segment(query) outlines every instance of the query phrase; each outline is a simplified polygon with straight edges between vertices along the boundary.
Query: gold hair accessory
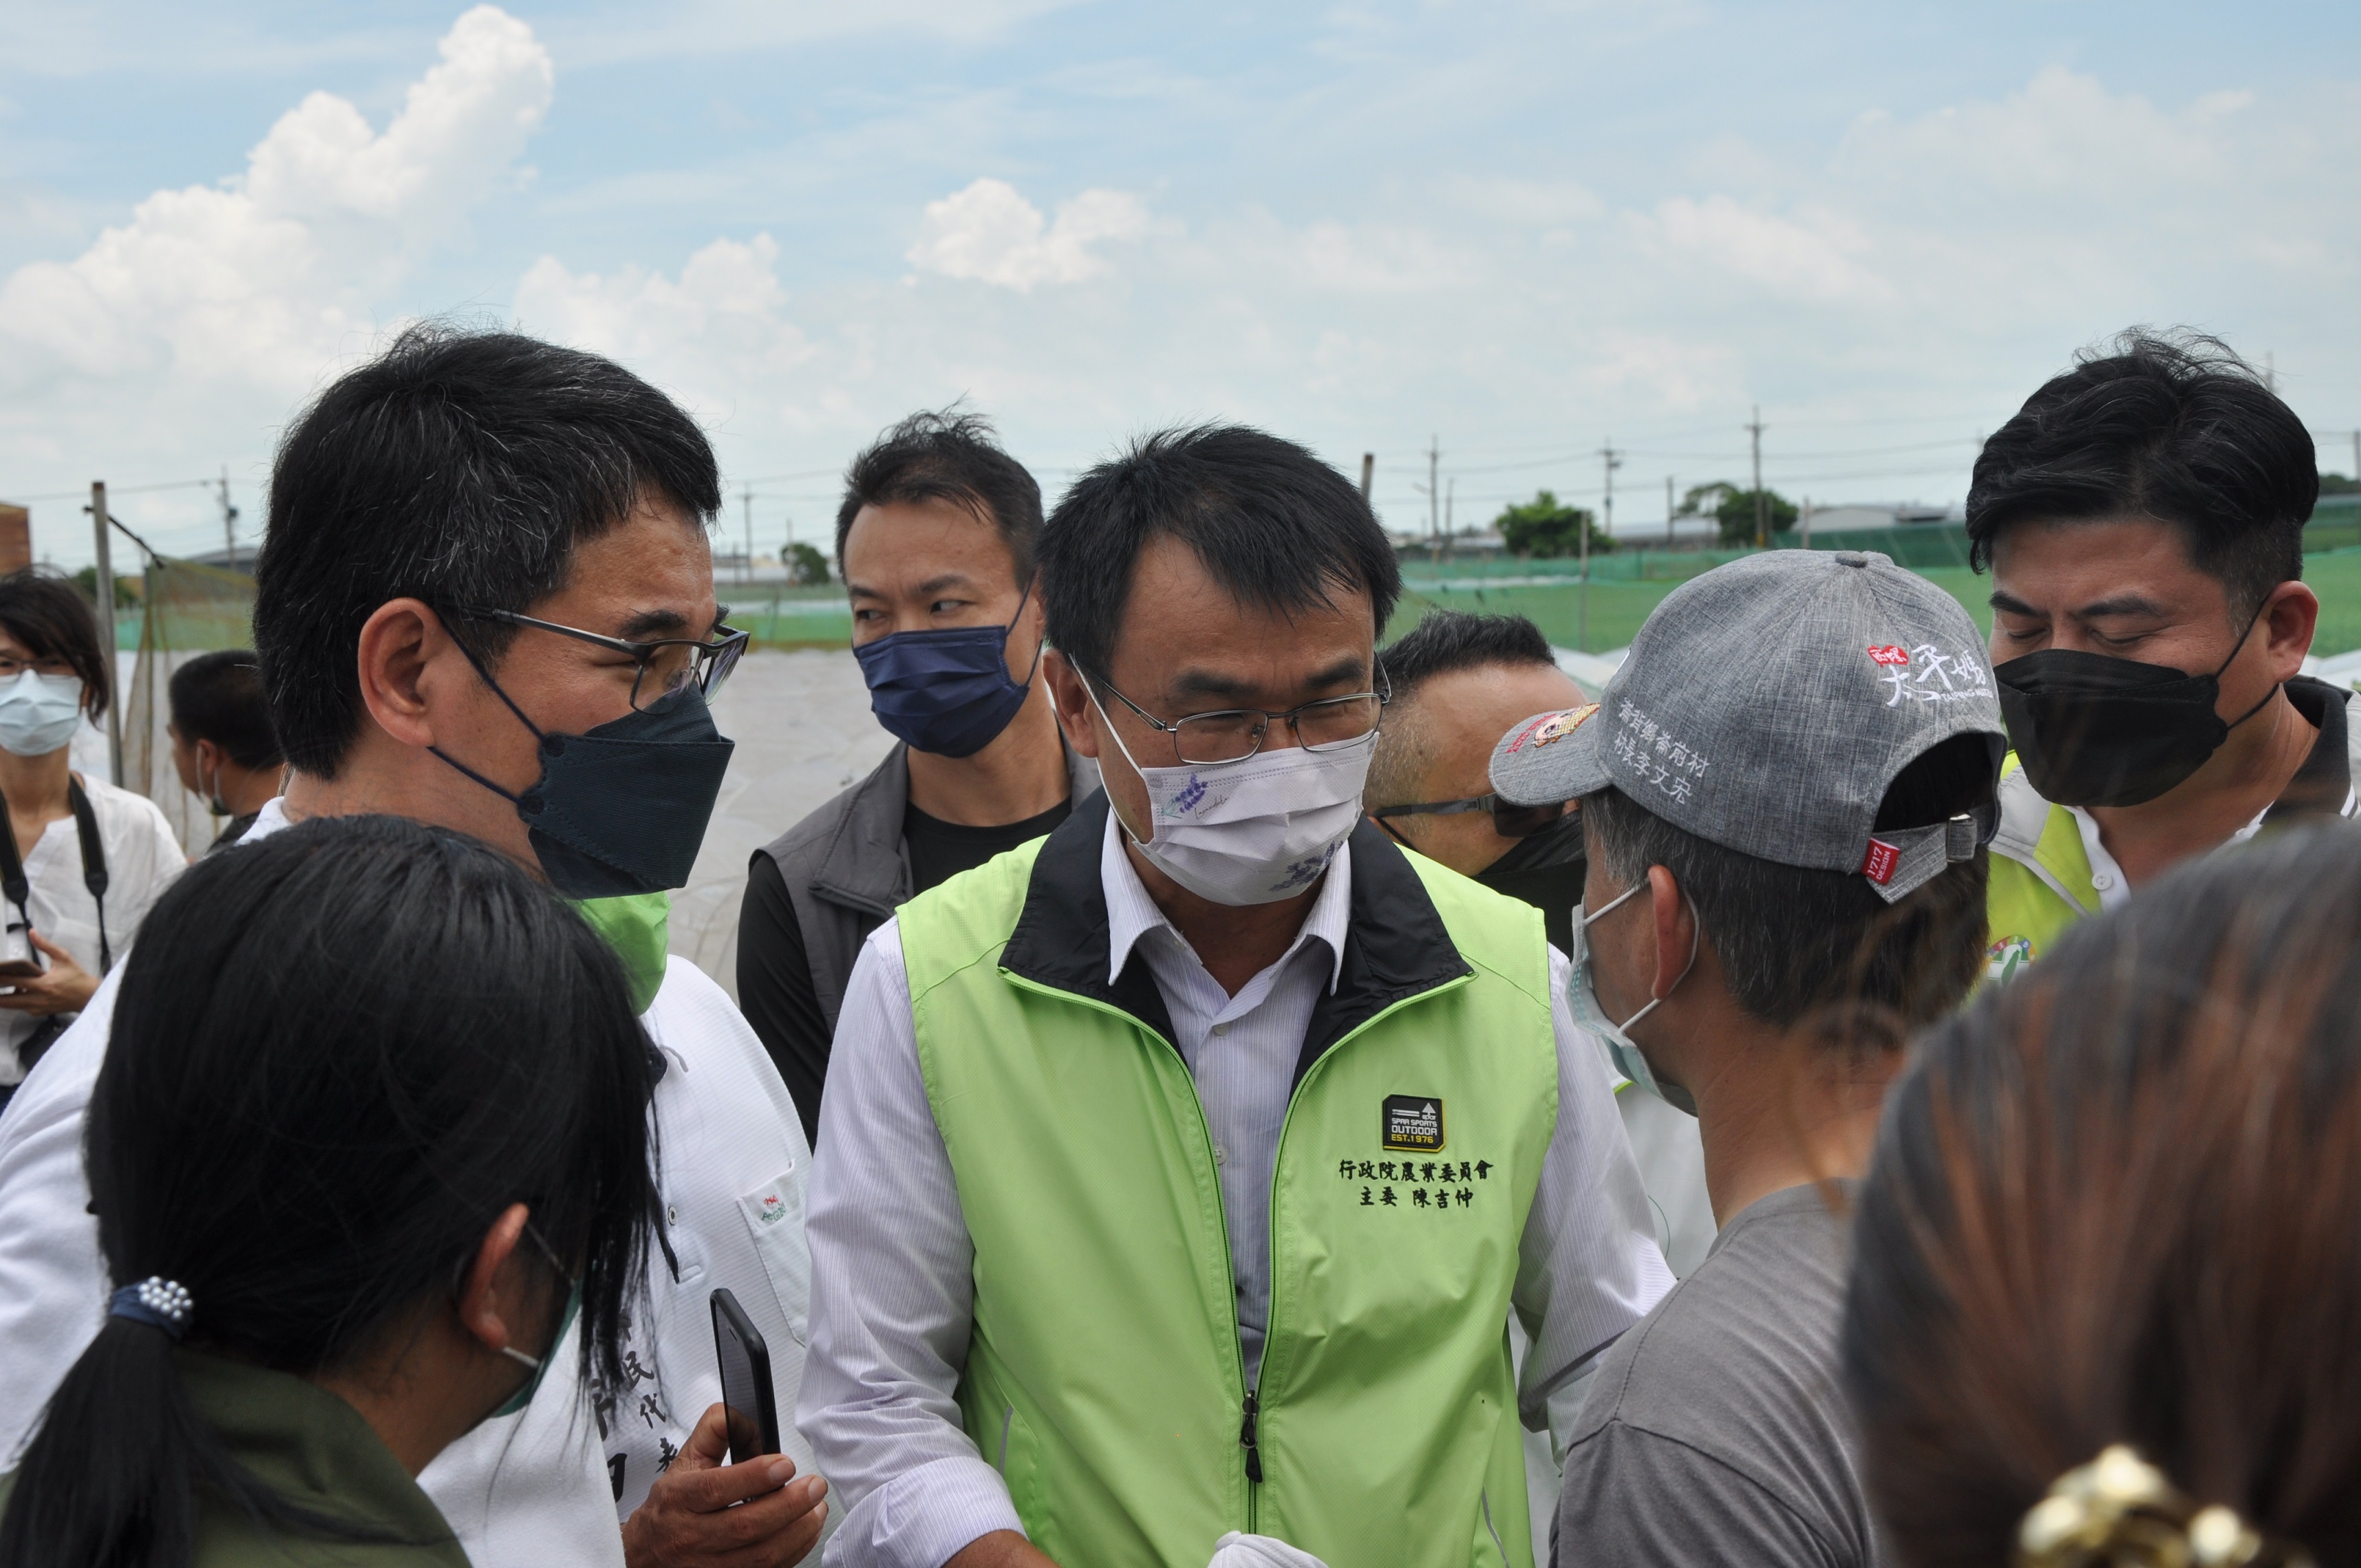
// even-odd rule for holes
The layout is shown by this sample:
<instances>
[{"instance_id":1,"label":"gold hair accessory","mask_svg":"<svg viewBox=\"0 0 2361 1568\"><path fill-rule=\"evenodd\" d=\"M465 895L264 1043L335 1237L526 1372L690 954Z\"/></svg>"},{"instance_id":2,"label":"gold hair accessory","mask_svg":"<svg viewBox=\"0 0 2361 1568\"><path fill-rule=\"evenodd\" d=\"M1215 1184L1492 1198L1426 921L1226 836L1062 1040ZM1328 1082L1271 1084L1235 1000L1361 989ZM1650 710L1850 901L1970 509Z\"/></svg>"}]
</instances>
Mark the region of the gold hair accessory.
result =
<instances>
[{"instance_id":1,"label":"gold hair accessory","mask_svg":"<svg viewBox=\"0 0 2361 1568\"><path fill-rule=\"evenodd\" d=\"M2174 1488L2162 1473L2125 1444L2107 1447L2095 1460L2059 1477L2043 1500L2026 1514L2018 1531L2015 1568L2312 1568L2312 1557L2299 1546L2267 1541L2227 1506L2199 1507Z\"/></svg>"}]
</instances>

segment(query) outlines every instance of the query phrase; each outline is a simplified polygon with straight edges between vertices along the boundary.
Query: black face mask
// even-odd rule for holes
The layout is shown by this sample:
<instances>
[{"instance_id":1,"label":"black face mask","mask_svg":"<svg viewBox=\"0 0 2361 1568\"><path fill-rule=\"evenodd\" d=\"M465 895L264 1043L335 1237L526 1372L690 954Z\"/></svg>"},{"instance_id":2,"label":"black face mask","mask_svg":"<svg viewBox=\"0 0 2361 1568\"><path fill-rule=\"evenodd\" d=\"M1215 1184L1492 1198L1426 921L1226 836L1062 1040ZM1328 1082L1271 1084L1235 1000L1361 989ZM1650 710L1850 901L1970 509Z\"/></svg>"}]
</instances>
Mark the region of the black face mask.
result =
<instances>
[{"instance_id":1,"label":"black face mask","mask_svg":"<svg viewBox=\"0 0 2361 1568\"><path fill-rule=\"evenodd\" d=\"M572 898L595 899L649 894L686 884L735 743L718 735L701 690L693 684L581 735L541 731L478 663L478 673L538 740L543 769L533 786L516 795L436 749L434 754L478 784L514 803L544 872L555 891Z\"/></svg>"},{"instance_id":2,"label":"black face mask","mask_svg":"<svg viewBox=\"0 0 2361 1568\"><path fill-rule=\"evenodd\" d=\"M2043 650L1993 666L1997 693L2012 745L2036 790L2049 803L2081 806L2129 806L2158 798L2188 779L2224 743L2232 729L2260 711L2279 689L2276 685L2235 722L2218 717L2219 676L2243 646L2256 621L2252 620L2236 645L2213 674L2191 675L2174 668L2072 650Z\"/></svg>"},{"instance_id":3,"label":"black face mask","mask_svg":"<svg viewBox=\"0 0 2361 1568\"><path fill-rule=\"evenodd\" d=\"M1547 938L1562 952L1571 949L1573 912L1580 905L1587 864L1579 813L1564 816L1539 831L1519 839L1505 854L1474 877L1481 884L1541 909Z\"/></svg>"}]
</instances>

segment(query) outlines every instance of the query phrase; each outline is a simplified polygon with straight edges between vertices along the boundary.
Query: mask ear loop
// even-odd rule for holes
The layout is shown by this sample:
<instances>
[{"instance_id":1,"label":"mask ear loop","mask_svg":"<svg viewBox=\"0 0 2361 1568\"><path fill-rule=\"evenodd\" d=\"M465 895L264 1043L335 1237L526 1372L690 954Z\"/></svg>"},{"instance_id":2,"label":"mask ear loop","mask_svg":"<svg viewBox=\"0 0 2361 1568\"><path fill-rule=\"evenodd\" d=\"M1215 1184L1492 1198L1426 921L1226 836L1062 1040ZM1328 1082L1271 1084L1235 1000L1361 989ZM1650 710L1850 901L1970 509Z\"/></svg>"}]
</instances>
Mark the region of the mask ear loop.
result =
<instances>
[{"instance_id":1,"label":"mask ear loop","mask_svg":"<svg viewBox=\"0 0 2361 1568\"><path fill-rule=\"evenodd\" d=\"M2258 605L2237 642L2213 675L2218 685L2219 677L2239 654L2258 621L2265 606ZM2274 684L2257 703L2236 719L2230 722L2225 728L2234 729L2259 713L2283 687L2284 682Z\"/></svg>"},{"instance_id":2,"label":"mask ear loop","mask_svg":"<svg viewBox=\"0 0 2361 1568\"><path fill-rule=\"evenodd\" d=\"M478 677L503 703L536 740L537 746L545 746L550 737L536 726L490 675L474 652L445 621L444 629L462 652ZM436 747L428 747L430 752L476 783L513 804L522 805L521 798Z\"/></svg>"},{"instance_id":3,"label":"mask ear loop","mask_svg":"<svg viewBox=\"0 0 2361 1568\"><path fill-rule=\"evenodd\" d=\"M1040 659L1047 641L1045 628L1044 635L1038 640L1031 665L1025 679L1019 684L1020 689L1029 689L1038 670ZM1009 626L1011 632L1021 620L1032 588L1038 576L1038 568L1033 578L1028 581L1021 596L1019 604Z\"/></svg>"}]
</instances>

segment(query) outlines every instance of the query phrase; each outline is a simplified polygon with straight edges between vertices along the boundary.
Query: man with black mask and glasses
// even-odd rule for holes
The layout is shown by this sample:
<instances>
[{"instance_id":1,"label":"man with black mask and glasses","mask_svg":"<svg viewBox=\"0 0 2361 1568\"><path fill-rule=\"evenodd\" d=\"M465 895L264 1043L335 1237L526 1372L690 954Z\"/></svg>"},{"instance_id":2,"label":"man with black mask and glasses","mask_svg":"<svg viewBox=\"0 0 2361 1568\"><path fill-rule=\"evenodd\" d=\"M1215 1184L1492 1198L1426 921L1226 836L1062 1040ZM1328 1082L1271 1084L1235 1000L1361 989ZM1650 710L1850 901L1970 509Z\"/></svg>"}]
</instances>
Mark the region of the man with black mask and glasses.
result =
<instances>
[{"instance_id":1,"label":"man with black mask and glasses","mask_svg":"<svg viewBox=\"0 0 2361 1568\"><path fill-rule=\"evenodd\" d=\"M706 707L744 646L715 602L706 528L721 499L713 452L693 419L656 389L610 361L518 335L418 327L329 386L291 425L274 462L253 625L264 693L291 776L245 836L250 843L306 817L389 813L469 833L544 877L618 952L651 1043L649 1083L664 1212L652 1216L650 1298L631 1326L625 1387L597 1387L586 1410L575 1336L550 1351L548 1383L517 1412L500 1411L441 1453L418 1478L472 1562L507 1564L795 1563L811 1550L826 1511L807 1451L790 1429L787 1453L730 1465L708 1311L711 1290L727 1286L766 1337L780 1405L796 1395L809 1281L800 1222L810 1157L793 1102L759 1042L714 981L665 950L666 890L686 883L731 751ZM0 1452L13 1449L99 1324L107 1296L80 1156L83 1113L104 1057L116 982L112 977L20 1091L0 1130Z\"/></svg>"},{"instance_id":2,"label":"man with black mask and glasses","mask_svg":"<svg viewBox=\"0 0 2361 1568\"><path fill-rule=\"evenodd\" d=\"M2212 338L2131 334L2043 386L1982 450L1966 508L1974 565L1993 571L1991 661L2013 748L1989 882L1989 975L1998 980L2038 958L2070 924L2115 905L2176 862L2294 820L2353 815L2361 735L2350 719L2356 694L2300 674L2318 620L2318 600L2301 580L2303 529L2319 492L2314 446L2301 420L2230 350ZM1887 675L1905 697L1939 674L1900 650Z\"/></svg>"},{"instance_id":3,"label":"man with black mask and glasses","mask_svg":"<svg viewBox=\"0 0 2361 1568\"><path fill-rule=\"evenodd\" d=\"M1400 591L1389 544L1355 487L1301 447L1250 429L1218 427L1156 434L1081 478L1044 527L1039 561L1051 650L1042 663L1067 741L1100 762L1105 785L1049 836L915 897L865 943L836 1033L812 1201L814 1329L799 1417L846 1508L829 1561L844 1568L1202 1563L1229 1531L1279 1537L1328 1563L1533 1563L1519 1423L1563 1431L1597 1355L1670 1286L1594 1042L1575 1028L1538 913L1399 849L1362 816L1361 789L1387 696L1373 646ZM1537 1346L1512 1376L1506 1329L1513 1311Z\"/></svg>"}]
</instances>

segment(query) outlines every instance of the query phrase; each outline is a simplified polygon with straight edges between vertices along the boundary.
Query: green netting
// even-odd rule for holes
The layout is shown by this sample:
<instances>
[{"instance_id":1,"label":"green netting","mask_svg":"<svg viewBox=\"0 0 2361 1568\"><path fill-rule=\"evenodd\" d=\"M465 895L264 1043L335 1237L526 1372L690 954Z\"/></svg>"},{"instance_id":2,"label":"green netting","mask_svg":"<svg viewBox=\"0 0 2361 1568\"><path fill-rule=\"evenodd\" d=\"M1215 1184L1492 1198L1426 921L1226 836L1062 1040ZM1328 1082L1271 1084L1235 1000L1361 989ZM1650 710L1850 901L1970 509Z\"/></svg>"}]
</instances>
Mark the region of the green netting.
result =
<instances>
[{"instance_id":1,"label":"green netting","mask_svg":"<svg viewBox=\"0 0 2361 1568\"><path fill-rule=\"evenodd\" d=\"M122 716L124 786L149 796L163 812L187 851L202 851L219 828L203 802L181 788L170 751L168 688L171 672L189 657L213 650L251 647L254 582L249 576L183 561L152 558L144 574L136 652L117 657L129 667L117 669L126 693Z\"/></svg>"}]
</instances>

